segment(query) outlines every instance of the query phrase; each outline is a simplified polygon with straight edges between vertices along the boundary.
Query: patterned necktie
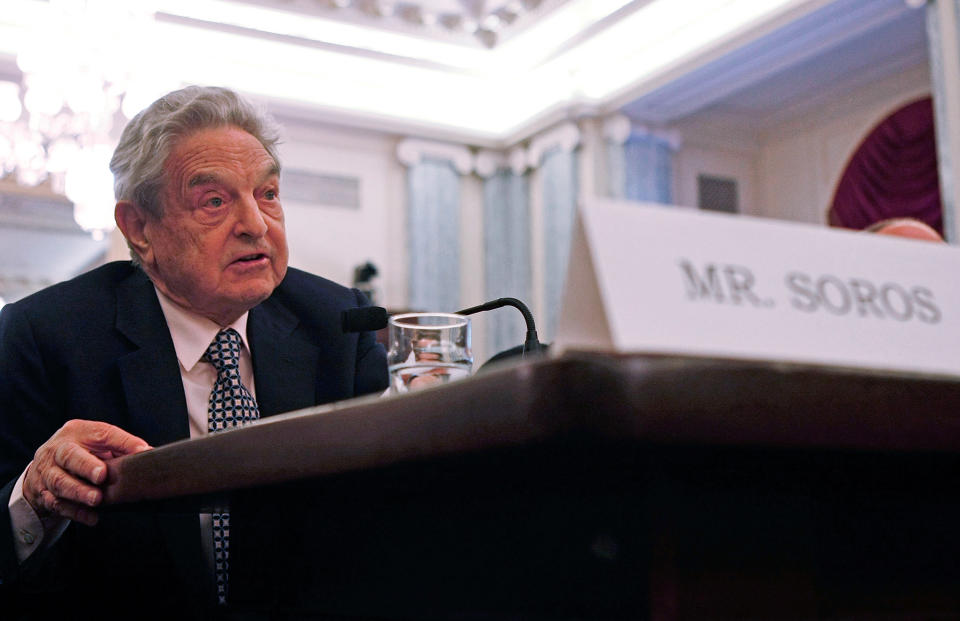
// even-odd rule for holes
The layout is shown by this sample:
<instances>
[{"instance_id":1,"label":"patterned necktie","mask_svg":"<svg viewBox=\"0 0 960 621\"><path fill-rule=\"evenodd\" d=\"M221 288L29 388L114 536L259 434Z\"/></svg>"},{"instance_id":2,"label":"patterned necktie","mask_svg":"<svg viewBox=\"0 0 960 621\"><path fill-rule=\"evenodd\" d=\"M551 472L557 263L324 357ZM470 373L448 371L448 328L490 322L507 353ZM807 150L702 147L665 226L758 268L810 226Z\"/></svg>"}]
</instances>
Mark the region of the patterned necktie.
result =
<instances>
[{"instance_id":1,"label":"patterned necktie","mask_svg":"<svg viewBox=\"0 0 960 621\"><path fill-rule=\"evenodd\" d=\"M227 328L218 333L206 351L205 358L217 369L217 377L210 395L208 407L208 433L214 433L245 424L260 418L255 399L241 381L238 365L242 342L239 334L233 328ZM216 583L218 601L220 605L226 604L229 568L229 512L212 513Z\"/></svg>"}]
</instances>

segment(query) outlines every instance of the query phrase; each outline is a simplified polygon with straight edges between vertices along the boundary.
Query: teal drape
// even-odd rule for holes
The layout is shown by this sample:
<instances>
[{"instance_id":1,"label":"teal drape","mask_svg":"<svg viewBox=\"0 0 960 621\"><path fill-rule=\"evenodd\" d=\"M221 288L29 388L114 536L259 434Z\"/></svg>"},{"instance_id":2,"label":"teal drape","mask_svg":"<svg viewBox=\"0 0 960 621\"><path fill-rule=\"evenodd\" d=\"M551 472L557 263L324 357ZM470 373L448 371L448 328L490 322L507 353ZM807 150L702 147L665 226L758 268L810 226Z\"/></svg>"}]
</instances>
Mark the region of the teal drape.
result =
<instances>
[{"instance_id":1,"label":"teal drape","mask_svg":"<svg viewBox=\"0 0 960 621\"><path fill-rule=\"evenodd\" d=\"M645 133L632 133L623 144L612 141L607 141L608 185L612 197L630 200L673 204L672 190L673 182L672 160L673 149L667 140L653 134Z\"/></svg>"},{"instance_id":2,"label":"teal drape","mask_svg":"<svg viewBox=\"0 0 960 621\"><path fill-rule=\"evenodd\" d=\"M578 154L577 150L565 151L558 147L545 153L540 168L544 215L544 325L538 328L542 341L547 342L553 340L560 307L567 267L578 193Z\"/></svg>"},{"instance_id":3,"label":"teal drape","mask_svg":"<svg viewBox=\"0 0 960 621\"><path fill-rule=\"evenodd\" d=\"M460 176L448 160L424 158L421 162L408 168L407 180L408 204L407 231L409 266L409 307L416 310L451 312L459 309L460 295Z\"/></svg>"},{"instance_id":4,"label":"teal drape","mask_svg":"<svg viewBox=\"0 0 960 621\"><path fill-rule=\"evenodd\" d=\"M531 260L530 243L531 235L529 205L529 183L526 174L516 174L508 168L502 168L485 180L483 186L484 206L484 256L485 300L491 300L502 297L515 297L531 305ZM523 343L525 335L525 325L521 314L514 308L502 308L487 313L487 347L491 355Z\"/></svg>"}]
</instances>

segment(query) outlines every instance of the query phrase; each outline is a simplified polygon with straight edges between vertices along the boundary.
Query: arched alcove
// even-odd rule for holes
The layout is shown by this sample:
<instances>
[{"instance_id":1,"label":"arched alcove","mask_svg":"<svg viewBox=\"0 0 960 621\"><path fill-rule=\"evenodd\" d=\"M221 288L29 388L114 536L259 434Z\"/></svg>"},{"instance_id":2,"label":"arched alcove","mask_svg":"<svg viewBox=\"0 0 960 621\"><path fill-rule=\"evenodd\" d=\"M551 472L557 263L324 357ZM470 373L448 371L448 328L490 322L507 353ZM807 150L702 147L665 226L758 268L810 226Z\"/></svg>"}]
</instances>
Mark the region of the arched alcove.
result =
<instances>
[{"instance_id":1,"label":"arched alcove","mask_svg":"<svg viewBox=\"0 0 960 621\"><path fill-rule=\"evenodd\" d=\"M862 229L877 221L895 217L912 217L927 223L942 234L942 209L938 173L932 101L929 96L902 106L875 126L861 142L849 160L837 185L828 214L829 225L854 229Z\"/></svg>"}]
</instances>

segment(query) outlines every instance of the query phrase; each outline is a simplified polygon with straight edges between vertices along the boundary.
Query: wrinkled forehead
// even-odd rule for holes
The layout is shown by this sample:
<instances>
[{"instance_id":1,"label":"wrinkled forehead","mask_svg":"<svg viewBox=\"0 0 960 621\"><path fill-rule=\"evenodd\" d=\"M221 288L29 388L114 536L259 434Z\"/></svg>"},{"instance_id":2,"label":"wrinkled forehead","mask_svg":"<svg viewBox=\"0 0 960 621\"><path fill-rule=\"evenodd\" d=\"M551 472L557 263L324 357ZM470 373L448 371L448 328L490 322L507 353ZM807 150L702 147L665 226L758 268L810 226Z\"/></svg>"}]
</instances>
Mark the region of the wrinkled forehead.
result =
<instances>
[{"instance_id":1,"label":"wrinkled forehead","mask_svg":"<svg viewBox=\"0 0 960 621\"><path fill-rule=\"evenodd\" d=\"M279 174L278 162L256 137L237 127L227 126L198 130L187 134L174 142L164 163L165 176L174 188L187 189L206 183L222 181L229 176L246 178L255 177L258 181Z\"/></svg>"}]
</instances>

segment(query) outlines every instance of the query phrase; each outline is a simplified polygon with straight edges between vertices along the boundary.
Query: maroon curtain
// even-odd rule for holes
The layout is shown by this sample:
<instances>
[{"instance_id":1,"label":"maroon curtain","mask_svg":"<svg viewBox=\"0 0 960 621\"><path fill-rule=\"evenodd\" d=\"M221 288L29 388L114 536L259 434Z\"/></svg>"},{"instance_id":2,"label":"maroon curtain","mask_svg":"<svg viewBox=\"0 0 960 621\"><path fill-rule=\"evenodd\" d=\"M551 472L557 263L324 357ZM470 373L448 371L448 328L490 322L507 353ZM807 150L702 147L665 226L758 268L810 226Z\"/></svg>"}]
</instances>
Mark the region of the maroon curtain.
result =
<instances>
[{"instance_id":1,"label":"maroon curtain","mask_svg":"<svg viewBox=\"0 0 960 621\"><path fill-rule=\"evenodd\" d=\"M875 127L862 142L850 160L839 182L829 213L829 225L855 229L862 229L878 221L895 217L912 217L927 223L942 234L942 211L939 188L932 101L929 97L903 106Z\"/></svg>"}]
</instances>

